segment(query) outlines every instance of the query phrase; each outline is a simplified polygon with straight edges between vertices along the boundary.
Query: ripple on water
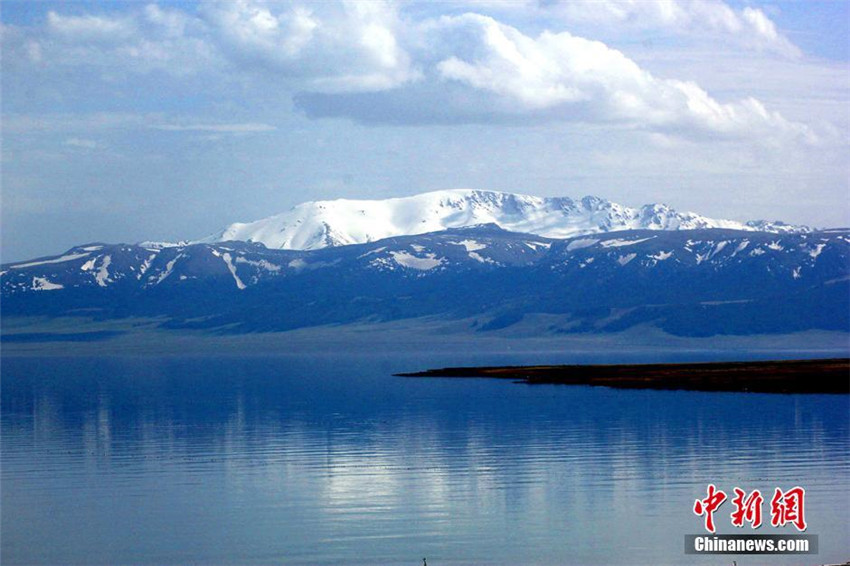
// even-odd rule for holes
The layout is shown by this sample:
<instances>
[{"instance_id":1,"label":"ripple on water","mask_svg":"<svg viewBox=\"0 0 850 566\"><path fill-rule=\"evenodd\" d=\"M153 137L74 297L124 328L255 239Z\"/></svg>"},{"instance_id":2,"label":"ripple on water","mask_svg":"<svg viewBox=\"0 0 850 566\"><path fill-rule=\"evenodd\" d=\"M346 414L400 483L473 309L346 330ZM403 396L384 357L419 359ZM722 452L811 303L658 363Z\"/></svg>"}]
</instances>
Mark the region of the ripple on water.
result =
<instances>
[{"instance_id":1,"label":"ripple on water","mask_svg":"<svg viewBox=\"0 0 850 566\"><path fill-rule=\"evenodd\" d=\"M711 481L729 492L735 485L768 493L776 486L805 485L811 531L821 537L820 561L845 560L849 552L845 500L850 488L850 413L843 397L620 391L585 387L525 386L489 380L404 380L391 378L378 365L350 367L341 361L291 358L257 364L250 359L198 361L164 360L143 371L130 362L42 361L37 379L25 359L4 365L2 396L2 563L129 562L166 563L416 563L425 555L435 564L491 563L682 564L682 536L701 527L689 507Z\"/></svg>"}]
</instances>

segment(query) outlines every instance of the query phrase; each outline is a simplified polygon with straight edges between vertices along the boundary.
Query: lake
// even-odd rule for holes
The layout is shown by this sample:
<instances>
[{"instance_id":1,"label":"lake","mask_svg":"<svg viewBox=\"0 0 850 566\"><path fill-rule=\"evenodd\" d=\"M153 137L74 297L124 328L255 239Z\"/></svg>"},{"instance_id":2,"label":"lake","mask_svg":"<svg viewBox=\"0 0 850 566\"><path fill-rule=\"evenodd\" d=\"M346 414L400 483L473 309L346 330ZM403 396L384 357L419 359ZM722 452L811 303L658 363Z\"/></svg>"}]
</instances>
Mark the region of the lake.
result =
<instances>
[{"instance_id":1,"label":"lake","mask_svg":"<svg viewBox=\"0 0 850 566\"><path fill-rule=\"evenodd\" d=\"M2 367L2 564L396 564L440 566L446 564L732 564L819 564L850 560L850 406L848 396L635 391L547 385L534 386L487 379L416 379L393 377L392 373L452 365L574 362L564 355L394 355L368 352L360 355L5 358ZM819 535L820 553L813 556L685 556L683 536L706 532L692 509L695 498L704 498L708 482L731 494L733 487L762 490L768 502L774 488L805 487L808 533ZM756 533L731 527L729 501L715 515L719 532ZM767 501L766 523L757 534L796 533L792 527L771 528Z\"/></svg>"}]
</instances>

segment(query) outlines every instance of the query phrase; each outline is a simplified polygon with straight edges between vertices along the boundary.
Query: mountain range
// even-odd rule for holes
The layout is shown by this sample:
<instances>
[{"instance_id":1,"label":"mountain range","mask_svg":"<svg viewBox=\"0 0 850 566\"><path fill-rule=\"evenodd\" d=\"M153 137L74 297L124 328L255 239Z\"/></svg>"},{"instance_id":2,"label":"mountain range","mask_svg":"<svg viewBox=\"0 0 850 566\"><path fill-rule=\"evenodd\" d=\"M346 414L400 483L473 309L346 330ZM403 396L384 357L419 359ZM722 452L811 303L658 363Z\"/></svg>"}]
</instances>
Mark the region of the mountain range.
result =
<instances>
[{"instance_id":1,"label":"mountain range","mask_svg":"<svg viewBox=\"0 0 850 566\"><path fill-rule=\"evenodd\" d=\"M681 221L676 228L603 231L566 238L553 238L506 230L494 223L385 238L367 243L319 247L315 249L273 249L257 242L238 241L190 243L177 245L93 243L75 247L60 255L2 265L0 283L4 316L80 316L99 320L154 316L166 328L199 329L220 333L277 331L316 326L435 317L469 321L469 332L493 332L532 321L549 320L534 331L549 334L613 332L647 324L676 335L693 336L788 333L812 329L846 331L850 328L850 230L788 230L778 233L754 229L701 228L685 230Z\"/></svg>"}]
</instances>

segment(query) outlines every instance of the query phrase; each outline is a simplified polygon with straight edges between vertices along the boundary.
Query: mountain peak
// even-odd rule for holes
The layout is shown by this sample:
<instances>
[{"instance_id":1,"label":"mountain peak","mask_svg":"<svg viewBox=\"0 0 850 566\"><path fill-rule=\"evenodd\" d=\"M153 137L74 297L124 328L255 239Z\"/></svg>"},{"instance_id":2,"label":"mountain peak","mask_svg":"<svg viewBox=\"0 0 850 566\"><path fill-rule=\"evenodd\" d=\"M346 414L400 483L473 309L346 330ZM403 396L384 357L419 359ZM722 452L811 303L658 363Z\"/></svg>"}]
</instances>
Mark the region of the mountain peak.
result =
<instances>
[{"instance_id":1,"label":"mountain peak","mask_svg":"<svg viewBox=\"0 0 850 566\"><path fill-rule=\"evenodd\" d=\"M261 243L271 249L294 249L307 250L369 242L400 235L412 235L449 229L491 224L504 230L528 233L551 238L565 238L587 234L634 229L669 230L716 228L774 232L796 232L809 230L776 222L755 221L747 223L707 218L691 212L680 213L665 204L648 204L638 208L630 208L596 196L584 196L578 203L569 197L541 197L522 194L472 189L450 189L382 200L362 200L344 199L304 202L283 213L249 223L234 223L219 233L200 241L206 243L234 240Z\"/></svg>"}]
</instances>

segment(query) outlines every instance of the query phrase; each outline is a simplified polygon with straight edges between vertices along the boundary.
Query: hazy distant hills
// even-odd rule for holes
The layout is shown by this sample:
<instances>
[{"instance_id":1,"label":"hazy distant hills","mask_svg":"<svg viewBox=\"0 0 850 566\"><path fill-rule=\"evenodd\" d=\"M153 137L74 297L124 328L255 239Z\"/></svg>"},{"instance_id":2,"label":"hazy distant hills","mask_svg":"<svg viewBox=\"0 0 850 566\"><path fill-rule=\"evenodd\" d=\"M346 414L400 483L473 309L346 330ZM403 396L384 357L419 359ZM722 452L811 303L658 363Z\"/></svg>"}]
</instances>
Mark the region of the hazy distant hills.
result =
<instances>
[{"instance_id":1,"label":"hazy distant hills","mask_svg":"<svg viewBox=\"0 0 850 566\"><path fill-rule=\"evenodd\" d=\"M294 207L289 211L249 223L236 223L199 242L241 241L261 243L270 248L308 250L376 241L395 236L413 235L491 223L506 230L553 238L566 238L586 234L626 230L671 230L717 228L781 233L810 231L807 227L788 225L782 222L761 220L744 223L709 218L690 212L680 213L664 204L650 204L637 208L631 208L593 196L575 200L565 197L552 198L479 190L445 190L386 200L341 200L307 202Z\"/></svg>"},{"instance_id":2,"label":"hazy distant hills","mask_svg":"<svg viewBox=\"0 0 850 566\"><path fill-rule=\"evenodd\" d=\"M636 221L645 229L603 232L562 239L546 238L529 233L509 232L493 224L379 239L380 231L362 232L355 221L347 224L346 237L375 237L372 243L325 247L293 230L277 244L320 248L311 250L271 249L261 244L235 241L167 246L91 244L72 248L62 255L3 265L0 280L4 316L25 315L115 317L160 316L170 328L200 328L223 332L271 331L361 321L386 321L428 316L471 320L469 332L487 332L518 324L540 314L555 314L559 323L537 329L541 333L612 332L648 323L676 335L788 333L807 329L850 330L850 230L771 232L723 229L661 230L662 226L683 228L684 218L666 213L653 216L622 209L620 227ZM533 215L528 202L515 201L516 211L509 216L505 199L499 201L500 217L565 231L578 224L548 222L559 214L556 199L536 199ZM440 208L425 223L458 221ZM411 230L422 214L417 208L407 224L393 223L393 229ZM596 205L570 202L573 210L588 211ZM615 206L608 202L600 216L609 219ZM462 204L457 212L468 221L469 206ZM475 194L459 193L464 204ZM474 215L484 215L476 204Z\"/></svg>"}]
</instances>

